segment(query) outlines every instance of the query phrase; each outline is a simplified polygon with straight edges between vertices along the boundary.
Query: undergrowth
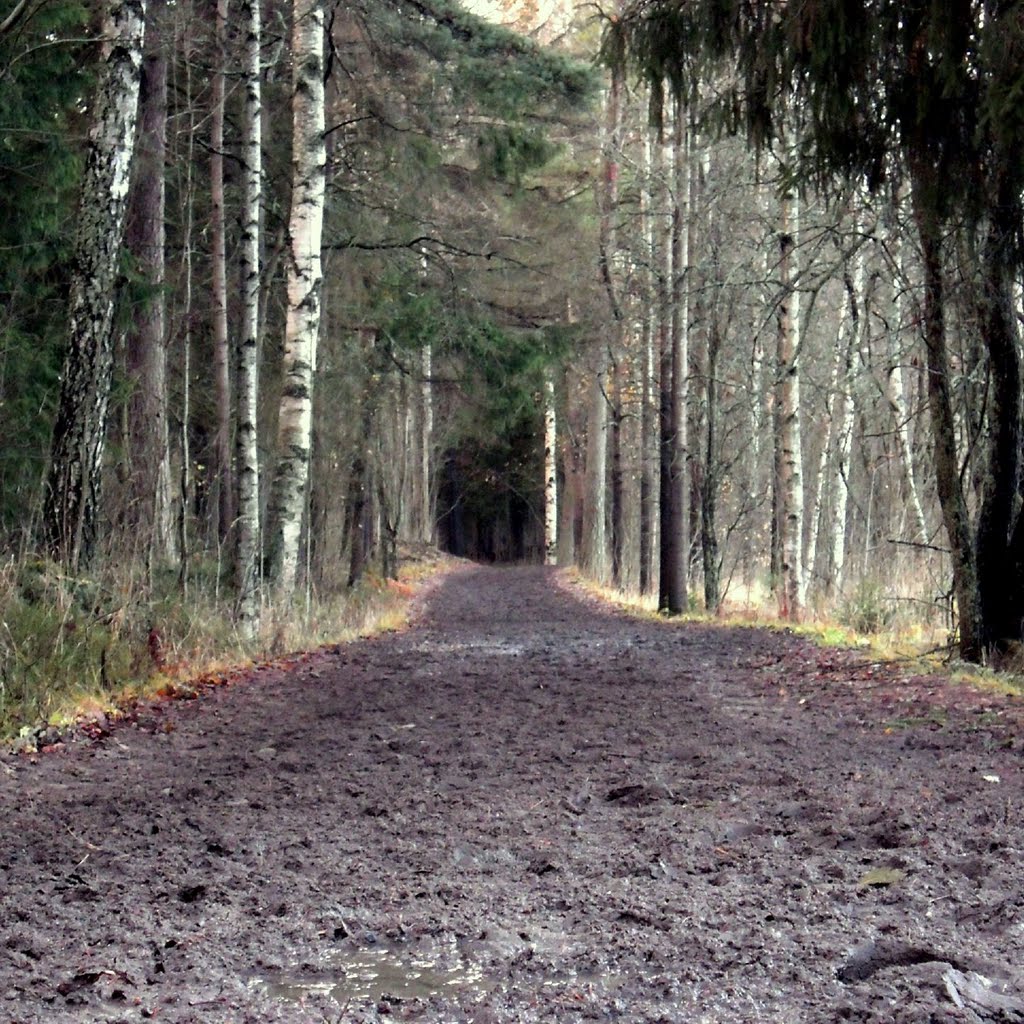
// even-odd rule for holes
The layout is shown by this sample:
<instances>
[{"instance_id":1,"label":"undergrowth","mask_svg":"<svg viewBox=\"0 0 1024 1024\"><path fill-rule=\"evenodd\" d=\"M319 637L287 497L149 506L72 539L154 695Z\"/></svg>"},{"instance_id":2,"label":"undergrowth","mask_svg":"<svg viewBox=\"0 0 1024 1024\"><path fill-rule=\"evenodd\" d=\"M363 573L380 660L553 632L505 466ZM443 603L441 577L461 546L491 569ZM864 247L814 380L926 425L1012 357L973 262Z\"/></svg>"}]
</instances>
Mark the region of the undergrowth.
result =
<instances>
[{"instance_id":1,"label":"undergrowth","mask_svg":"<svg viewBox=\"0 0 1024 1024\"><path fill-rule=\"evenodd\" d=\"M756 585L746 588L736 588L736 595L727 600L717 614L708 613L695 604L681 615L671 617L673 622L698 622L788 630L825 646L863 649L873 660L904 662L923 672L938 671L947 659L950 650L945 623L936 623L934 615L914 615L909 609L914 606L894 598L876 581L863 581L850 594L830 604L823 603L811 610L802 622L794 624L780 619L767 588ZM576 585L600 600L611 603L632 614L651 619L663 619L655 596L638 594L601 585L577 570L569 569L566 574Z\"/></svg>"},{"instance_id":2,"label":"undergrowth","mask_svg":"<svg viewBox=\"0 0 1024 1024\"><path fill-rule=\"evenodd\" d=\"M198 564L183 588L176 574L158 575L144 583L129 571L93 577L68 577L54 564L39 560L11 561L0 567L0 744L20 738L21 745L30 747L47 729L63 729L84 716L114 716L137 699L190 691L197 680L234 671L296 651L307 650L401 627L417 583L446 567L444 558L421 555L403 563L397 582L369 576L358 587L304 595L291 604L264 604L257 637L247 642L237 630L224 587L211 567Z\"/></svg>"}]
</instances>

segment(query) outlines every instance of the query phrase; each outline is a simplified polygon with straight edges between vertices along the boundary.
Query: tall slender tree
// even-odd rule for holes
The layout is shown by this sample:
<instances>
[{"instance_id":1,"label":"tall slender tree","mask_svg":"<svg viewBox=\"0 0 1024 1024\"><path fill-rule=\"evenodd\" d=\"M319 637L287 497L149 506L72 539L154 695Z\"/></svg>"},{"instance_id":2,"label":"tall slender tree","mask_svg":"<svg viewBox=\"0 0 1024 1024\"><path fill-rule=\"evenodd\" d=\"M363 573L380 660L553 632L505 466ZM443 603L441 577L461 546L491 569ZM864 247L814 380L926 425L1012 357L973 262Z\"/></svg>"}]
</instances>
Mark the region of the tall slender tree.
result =
<instances>
[{"instance_id":1,"label":"tall slender tree","mask_svg":"<svg viewBox=\"0 0 1024 1024\"><path fill-rule=\"evenodd\" d=\"M150 555L161 561L174 557L176 546L171 490L170 445L168 410L165 243L168 94L168 42L163 0L149 0L140 84L139 121L125 243L132 257L141 295L135 307L126 345L126 368L132 386L128 410L128 491L124 513L130 532Z\"/></svg>"},{"instance_id":2,"label":"tall slender tree","mask_svg":"<svg viewBox=\"0 0 1024 1024\"><path fill-rule=\"evenodd\" d=\"M778 460L781 470L779 489L782 536L782 576L779 589L780 613L783 618L798 621L803 615L805 599L803 560L803 526L804 512L800 388L800 293L796 285L796 238L799 227L799 205L795 197L784 193L780 203L779 270L781 293L777 312L778 328Z\"/></svg>"},{"instance_id":3,"label":"tall slender tree","mask_svg":"<svg viewBox=\"0 0 1024 1024\"><path fill-rule=\"evenodd\" d=\"M299 543L306 500L312 438L312 401L318 336L320 328L322 271L321 252L325 199L325 171L326 167L324 85L324 14L321 0L295 0L293 11L293 104L292 201L289 231L288 304L285 336L284 381L279 416L278 463L270 514L271 524L268 548L270 576L284 596L290 596L294 588L298 565Z\"/></svg>"},{"instance_id":4,"label":"tall slender tree","mask_svg":"<svg viewBox=\"0 0 1024 1024\"><path fill-rule=\"evenodd\" d=\"M42 516L43 540L50 553L72 571L91 553L96 532L113 362L113 319L115 286L121 255L138 106L146 8L144 0L109 0L103 11L100 74L94 106L77 227L69 305L68 351L65 359Z\"/></svg>"},{"instance_id":5,"label":"tall slender tree","mask_svg":"<svg viewBox=\"0 0 1024 1024\"><path fill-rule=\"evenodd\" d=\"M671 225L668 234L666 285L664 299L667 304L663 320L660 366L660 408L659 431L660 470L659 483L660 535L659 609L677 615L686 609L688 601L688 562L689 542L686 467L686 429L689 346L688 266L689 262L689 188L690 180L688 115L683 103L676 102L674 114L671 169Z\"/></svg>"},{"instance_id":6,"label":"tall slender tree","mask_svg":"<svg viewBox=\"0 0 1024 1024\"><path fill-rule=\"evenodd\" d=\"M240 7L244 45L243 79L245 96L242 153L244 192L241 226L240 269L242 296L242 321L237 351L236 478L237 482L236 579L239 623L243 635L252 636L258 626L259 598L260 515L258 437L258 355L260 331L260 267L261 209L263 192L261 39L262 19L260 0L241 0Z\"/></svg>"},{"instance_id":7,"label":"tall slender tree","mask_svg":"<svg viewBox=\"0 0 1024 1024\"><path fill-rule=\"evenodd\" d=\"M211 92L210 127L210 230L211 304L214 382L216 399L216 418L213 448L213 492L217 517L214 533L220 542L226 539L235 519L235 498L230 449L231 432L231 357L229 337L226 237L225 173L224 166L226 85L227 81L227 44L228 0L214 0L215 61Z\"/></svg>"}]
</instances>

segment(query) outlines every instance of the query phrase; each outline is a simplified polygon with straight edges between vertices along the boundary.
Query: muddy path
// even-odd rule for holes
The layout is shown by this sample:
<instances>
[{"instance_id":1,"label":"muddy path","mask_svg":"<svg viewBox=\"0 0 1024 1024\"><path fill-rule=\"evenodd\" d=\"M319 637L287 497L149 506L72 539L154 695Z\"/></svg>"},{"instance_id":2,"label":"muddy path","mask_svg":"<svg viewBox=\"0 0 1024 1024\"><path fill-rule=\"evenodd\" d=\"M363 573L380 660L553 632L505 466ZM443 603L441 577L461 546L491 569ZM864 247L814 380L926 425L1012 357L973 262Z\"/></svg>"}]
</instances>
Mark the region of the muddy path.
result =
<instances>
[{"instance_id":1,"label":"muddy path","mask_svg":"<svg viewBox=\"0 0 1024 1024\"><path fill-rule=\"evenodd\" d=\"M821 651L786 633L640 622L580 599L545 569L472 569L453 574L430 594L412 629L315 655L290 669L269 669L191 702L151 706L109 733L39 757L0 758L0 1022L311 1022L334 1021L921 1022L1015 1020L1024 1005L1024 894L1020 717L1017 702L863 664L854 653Z\"/></svg>"}]
</instances>

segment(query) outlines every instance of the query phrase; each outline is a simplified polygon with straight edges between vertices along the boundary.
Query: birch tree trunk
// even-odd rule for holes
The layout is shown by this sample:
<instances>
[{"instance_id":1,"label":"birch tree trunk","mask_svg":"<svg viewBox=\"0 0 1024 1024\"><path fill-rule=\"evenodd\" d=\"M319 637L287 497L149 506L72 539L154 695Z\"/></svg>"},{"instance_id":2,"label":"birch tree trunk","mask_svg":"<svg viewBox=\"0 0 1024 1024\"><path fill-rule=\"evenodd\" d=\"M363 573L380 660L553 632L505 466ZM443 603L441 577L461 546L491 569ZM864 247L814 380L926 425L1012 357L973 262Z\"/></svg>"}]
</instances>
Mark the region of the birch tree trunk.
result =
<instances>
[{"instance_id":1,"label":"birch tree trunk","mask_svg":"<svg viewBox=\"0 0 1024 1024\"><path fill-rule=\"evenodd\" d=\"M434 503L433 458L434 430L432 347L428 341L422 350L422 381L420 390L422 425L420 444L421 501L420 516L421 533L419 539L426 544L434 543L436 534Z\"/></svg>"},{"instance_id":2,"label":"birch tree trunk","mask_svg":"<svg viewBox=\"0 0 1024 1024\"><path fill-rule=\"evenodd\" d=\"M114 291L123 239L138 103L145 19L145 0L111 0L105 7L102 29L101 67L83 179L69 295L68 351L65 358L42 515L43 541L49 552L71 572L91 553L95 535L113 360L113 323Z\"/></svg>"},{"instance_id":3,"label":"birch tree trunk","mask_svg":"<svg viewBox=\"0 0 1024 1024\"><path fill-rule=\"evenodd\" d=\"M557 447L558 441L554 383L550 370L545 377L544 391L545 399L545 457L544 461L545 533L545 562L550 566L558 563L558 524Z\"/></svg>"},{"instance_id":4,"label":"birch tree trunk","mask_svg":"<svg viewBox=\"0 0 1024 1024\"><path fill-rule=\"evenodd\" d=\"M798 202L788 195L782 198L780 213L780 276L782 291L778 313L778 345L781 473L780 492L782 539L782 578L780 616L798 622L803 615L805 600L805 578L803 568L803 520L804 516L801 427L799 356L800 350L800 296L794 285L796 279L795 262L796 237L799 229Z\"/></svg>"},{"instance_id":5,"label":"birch tree trunk","mask_svg":"<svg viewBox=\"0 0 1024 1024\"><path fill-rule=\"evenodd\" d=\"M224 187L224 130L227 69L226 40L228 9L228 0L216 0L215 22L216 60L212 84L210 183L211 221L211 292L214 383L217 409L212 474L212 483L216 513L215 535L220 542L227 539L235 518L234 487L230 455L231 417L230 355L228 317L225 196Z\"/></svg>"},{"instance_id":6,"label":"birch tree trunk","mask_svg":"<svg viewBox=\"0 0 1024 1024\"><path fill-rule=\"evenodd\" d=\"M239 624L243 636L252 637L258 625L259 603L259 521L260 517L257 421L260 284L260 213L262 194L262 100L260 56L261 48L261 0L241 0L240 13L244 36L244 60L243 77L245 94L242 151L244 200L241 220L240 271L242 294L242 318L237 357L236 471L237 483L236 580Z\"/></svg>"},{"instance_id":7,"label":"birch tree trunk","mask_svg":"<svg viewBox=\"0 0 1024 1024\"><path fill-rule=\"evenodd\" d=\"M825 409L821 443L816 470L811 486L813 495L808 523L808 535L806 549L806 566L809 588L817 589L815 582L818 577L816 565L818 559L819 539L823 530L827 530L830 542L832 534L824 522L826 487L830 457L834 446L833 442L838 433L835 427L836 421L833 415L840 381L840 367L846 363L842 343L847 340L850 329L848 322L840 309L840 328L826 392L824 397ZM845 389L848 378L844 376L843 385Z\"/></svg>"},{"instance_id":8,"label":"birch tree trunk","mask_svg":"<svg viewBox=\"0 0 1024 1024\"><path fill-rule=\"evenodd\" d=\"M172 505L168 414L165 262L167 90L167 59L158 15L163 5L161 0L150 0L140 81L139 121L125 242L135 259L136 269L147 291L134 313L134 323L128 334L126 352L127 374L135 385L129 401L129 489L124 521L129 531L148 553L160 562L176 557L176 543Z\"/></svg>"},{"instance_id":9,"label":"birch tree trunk","mask_svg":"<svg viewBox=\"0 0 1024 1024\"><path fill-rule=\"evenodd\" d=\"M908 490L915 531L913 539L925 543L928 537L927 524L914 471L913 450L910 437L910 414L907 403L903 369L903 357L899 343L900 330L904 321L906 301L905 296L905 279L902 234L898 229L894 232L893 245L899 275L895 300L896 322L894 329L888 332L889 379L887 396L894 416L897 442Z\"/></svg>"},{"instance_id":10,"label":"birch tree trunk","mask_svg":"<svg viewBox=\"0 0 1024 1024\"><path fill-rule=\"evenodd\" d=\"M270 514L273 526L269 542L270 575L283 597L289 598L294 592L309 470L312 429L312 400L318 334L320 326L322 270L321 249L325 195L326 148L324 139L325 119L323 72L324 16L321 0L295 0L293 31L293 173L290 230L291 258L288 269L288 301L283 368L284 382L279 414L278 463Z\"/></svg>"},{"instance_id":11,"label":"birch tree trunk","mask_svg":"<svg viewBox=\"0 0 1024 1024\"><path fill-rule=\"evenodd\" d=\"M850 475L853 434L857 411L857 381L862 364L861 347L864 334L868 328L868 309L864 252L860 251L856 254L853 275L846 282L849 306L849 325L845 349L845 371L837 415L834 497L834 509L830 532L831 568L830 585L837 591L841 591L846 581L847 557L846 537L850 490Z\"/></svg>"}]
</instances>

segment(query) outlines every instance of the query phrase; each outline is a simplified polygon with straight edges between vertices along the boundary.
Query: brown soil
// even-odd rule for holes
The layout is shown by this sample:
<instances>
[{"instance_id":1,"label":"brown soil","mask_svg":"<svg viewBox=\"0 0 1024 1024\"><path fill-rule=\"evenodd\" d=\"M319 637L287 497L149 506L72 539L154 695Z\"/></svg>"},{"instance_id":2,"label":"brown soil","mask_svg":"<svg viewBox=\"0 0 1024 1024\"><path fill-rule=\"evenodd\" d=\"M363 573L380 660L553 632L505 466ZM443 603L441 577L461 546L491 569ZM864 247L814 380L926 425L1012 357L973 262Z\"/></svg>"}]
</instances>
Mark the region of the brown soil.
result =
<instances>
[{"instance_id":1,"label":"brown soil","mask_svg":"<svg viewBox=\"0 0 1024 1024\"><path fill-rule=\"evenodd\" d=\"M1020 703L932 678L908 678L780 632L639 622L582 599L554 574L543 569L473 569L455 572L429 594L412 628L259 671L244 683L206 691L200 700L146 705L129 720L41 755L0 757L0 1022L474 1021L773 1022L1015 1020L1024 987L1024 882L1022 878Z\"/></svg>"}]
</instances>

